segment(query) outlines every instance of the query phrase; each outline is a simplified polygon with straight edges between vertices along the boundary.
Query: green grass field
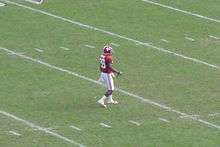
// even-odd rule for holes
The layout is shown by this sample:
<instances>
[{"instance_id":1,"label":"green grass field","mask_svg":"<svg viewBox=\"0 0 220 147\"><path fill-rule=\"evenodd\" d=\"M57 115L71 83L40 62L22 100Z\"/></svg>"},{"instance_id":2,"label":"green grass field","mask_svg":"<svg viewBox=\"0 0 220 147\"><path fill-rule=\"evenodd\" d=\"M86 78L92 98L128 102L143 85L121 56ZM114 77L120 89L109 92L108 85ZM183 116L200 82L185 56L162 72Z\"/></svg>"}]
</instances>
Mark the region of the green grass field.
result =
<instances>
[{"instance_id":1,"label":"green grass field","mask_svg":"<svg viewBox=\"0 0 220 147\"><path fill-rule=\"evenodd\" d=\"M159 0L155 2L211 18L215 21L202 18L138 0L47 0L41 5L32 4L23 0L0 0L1 4L6 2L7 6L0 6L0 131L0 147L69 147L73 146L100 147L220 147L220 141L220 0L196 0L192 1L184 0ZM105 88L95 82L99 77L99 65L95 59L102 53L102 48L105 43L114 43L120 46L114 46L114 55L118 61L113 65L125 74L114 80L117 88L113 96L121 103L117 105L112 105L105 109L98 106L95 102L105 93ZM99 124L102 123L111 126L111 128L104 127ZM140 124L131 124L131 120ZM81 130L69 127L74 126Z\"/></svg>"}]
</instances>

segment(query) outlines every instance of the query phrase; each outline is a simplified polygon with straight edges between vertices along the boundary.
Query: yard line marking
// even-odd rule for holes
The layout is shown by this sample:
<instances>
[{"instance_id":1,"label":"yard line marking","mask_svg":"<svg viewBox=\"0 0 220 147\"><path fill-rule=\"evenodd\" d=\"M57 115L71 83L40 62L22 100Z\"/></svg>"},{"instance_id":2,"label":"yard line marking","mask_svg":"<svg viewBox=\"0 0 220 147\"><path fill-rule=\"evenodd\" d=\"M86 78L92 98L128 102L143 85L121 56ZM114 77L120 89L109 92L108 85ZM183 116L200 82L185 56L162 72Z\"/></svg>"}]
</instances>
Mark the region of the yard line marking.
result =
<instances>
[{"instance_id":1,"label":"yard line marking","mask_svg":"<svg viewBox=\"0 0 220 147\"><path fill-rule=\"evenodd\" d=\"M158 103L151 100L126 91L118 88L115 89L115 90L124 94L128 96L133 97L143 102L145 102L151 105L159 107L167 111L173 112L177 114L182 116L186 116L191 119L207 125L208 126L213 127L217 129L220 129L220 126L206 121L195 117L193 117L183 112L181 112L165 105L163 104ZM25 55L19 54L13 51L6 48L0 47L0 50L2 50L8 53L12 53L24 59L26 59L32 61L50 68L55 69L59 71L65 72L69 74L77 77L84 80L89 81L93 83L95 83L99 85L105 86L100 82L87 77L79 74L72 71L61 68L42 61L37 59L35 59Z\"/></svg>"},{"instance_id":2,"label":"yard line marking","mask_svg":"<svg viewBox=\"0 0 220 147\"><path fill-rule=\"evenodd\" d=\"M21 136L21 134L14 131L9 131L9 133L10 133L17 136Z\"/></svg>"},{"instance_id":3,"label":"yard line marking","mask_svg":"<svg viewBox=\"0 0 220 147\"><path fill-rule=\"evenodd\" d=\"M114 46L119 47L120 45L116 43L109 43Z\"/></svg>"},{"instance_id":4,"label":"yard line marking","mask_svg":"<svg viewBox=\"0 0 220 147\"><path fill-rule=\"evenodd\" d=\"M162 52L176 56L182 58L186 60L189 60L193 62L203 64L212 68L216 69L220 69L220 66L212 64L209 63L195 58L190 57L167 50L166 49L155 46L150 43L145 43L141 41L136 40L131 38L125 37L127 36L117 34L109 31L97 28L93 26L88 25L72 20L66 18L44 11L30 7L14 2L6 0L0 0L2 1L27 9L28 9L32 11L36 12L52 17L59 19L65 22L68 22L72 24L80 26L80 27L90 29L96 31L101 32L108 35L120 38L128 41L133 42L137 45L142 45L159 51Z\"/></svg>"},{"instance_id":5,"label":"yard line marking","mask_svg":"<svg viewBox=\"0 0 220 147\"><path fill-rule=\"evenodd\" d=\"M115 90L118 91L124 94L135 98L142 101L152 105L155 106L159 107L167 111L173 112L182 116L185 116L195 121L197 121L201 123L205 124L211 127L213 127L219 129L220 129L220 126L206 121L195 117L193 117L183 112L181 112L165 105L163 104L158 103L140 96L134 94L118 88Z\"/></svg>"},{"instance_id":6,"label":"yard line marking","mask_svg":"<svg viewBox=\"0 0 220 147\"><path fill-rule=\"evenodd\" d=\"M168 43L169 43L169 41L165 39L161 39L161 41Z\"/></svg>"},{"instance_id":7,"label":"yard line marking","mask_svg":"<svg viewBox=\"0 0 220 147\"><path fill-rule=\"evenodd\" d=\"M209 35L208 34L209 37L214 39L219 40L220 38L215 36Z\"/></svg>"},{"instance_id":8,"label":"yard line marking","mask_svg":"<svg viewBox=\"0 0 220 147\"><path fill-rule=\"evenodd\" d=\"M159 120L164 122L169 123L170 121L166 119L162 118L158 118Z\"/></svg>"},{"instance_id":9,"label":"yard line marking","mask_svg":"<svg viewBox=\"0 0 220 147\"><path fill-rule=\"evenodd\" d=\"M102 127L111 128L111 126L103 123L100 123L100 124Z\"/></svg>"},{"instance_id":10,"label":"yard line marking","mask_svg":"<svg viewBox=\"0 0 220 147\"><path fill-rule=\"evenodd\" d=\"M61 46L60 48L67 51L71 49L64 47Z\"/></svg>"},{"instance_id":11,"label":"yard line marking","mask_svg":"<svg viewBox=\"0 0 220 147\"><path fill-rule=\"evenodd\" d=\"M199 118L201 116L199 115L184 115L186 116L182 115L184 116L180 116L180 118L192 118L190 117L195 118Z\"/></svg>"},{"instance_id":12,"label":"yard line marking","mask_svg":"<svg viewBox=\"0 0 220 147\"><path fill-rule=\"evenodd\" d=\"M220 114L220 113L215 113L211 114L208 114L208 116L216 116Z\"/></svg>"},{"instance_id":13,"label":"yard line marking","mask_svg":"<svg viewBox=\"0 0 220 147\"><path fill-rule=\"evenodd\" d=\"M25 1L36 4L42 4L43 2L43 0L38 1L30 0L25 0Z\"/></svg>"},{"instance_id":14,"label":"yard line marking","mask_svg":"<svg viewBox=\"0 0 220 147\"><path fill-rule=\"evenodd\" d=\"M50 131L54 131L52 130L56 129L56 127L47 127L49 128L44 128Z\"/></svg>"},{"instance_id":15,"label":"yard line marking","mask_svg":"<svg viewBox=\"0 0 220 147\"><path fill-rule=\"evenodd\" d=\"M0 2L0 7L7 5L5 4Z\"/></svg>"},{"instance_id":16,"label":"yard line marking","mask_svg":"<svg viewBox=\"0 0 220 147\"><path fill-rule=\"evenodd\" d=\"M205 16L191 12L183 10L176 8L166 5L155 2L148 0L141 0L143 1L147 3L148 3L159 6L161 7L170 9L176 11L181 12L185 14L189 15L203 19L215 22L220 23L220 20L218 19L216 19Z\"/></svg>"},{"instance_id":17,"label":"yard line marking","mask_svg":"<svg viewBox=\"0 0 220 147\"><path fill-rule=\"evenodd\" d=\"M95 83L100 85L104 85L102 84L101 83L97 81L86 77L78 74L74 72L58 67L42 61L37 59L32 58L28 56L20 54L8 49L1 47L0 46L0 50L2 50L8 53L10 53L14 55L16 55L24 59L30 60L30 61L38 63L53 69L55 69L59 71L65 72L71 75L73 75L82 79Z\"/></svg>"},{"instance_id":18,"label":"yard line marking","mask_svg":"<svg viewBox=\"0 0 220 147\"><path fill-rule=\"evenodd\" d=\"M142 124L135 121L131 120L127 121L138 126L139 126L141 125Z\"/></svg>"},{"instance_id":19,"label":"yard line marking","mask_svg":"<svg viewBox=\"0 0 220 147\"><path fill-rule=\"evenodd\" d=\"M83 145L78 143L73 140L67 138L59 134L46 129L46 128L41 127L37 125L35 125L35 124L23 119L16 116L12 114L2 110L0 110L0 114L1 114L8 117L18 121L19 122L20 122L34 129L36 129L43 132L51 135L66 142L68 142L77 146L82 147L86 147Z\"/></svg>"},{"instance_id":20,"label":"yard line marking","mask_svg":"<svg viewBox=\"0 0 220 147\"><path fill-rule=\"evenodd\" d=\"M78 131L81 131L81 129L75 126L71 125L69 127Z\"/></svg>"},{"instance_id":21,"label":"yard line marking","mask_svg":"<svg viewBox=\"0 0 220 147\"><path fill-rule=\"evenodd\" d=\"M183 37L186 39L190 41L194 41L196 40L190 37Z\"/></svg>"},{"instance_id":22,"label":"yard line marking","mask_svg":"<svg viewBox=\"0 0 220 147\"><path fill-rule=\"evenodd\" d=\"M92 49L96 47L91 45L85 44L84 46L89 48L93 48Z\"/></svg>"},{"instance_id":23,"label":"yard line marking","mask_svg":"<svg viewBox=\"0 0 220 147\"><path fill-rule=\"evenodd\" d=\"M8 55L16 55L17 57L17 55L13 53L8 53ZM26 53L23 52L20 52L16 54L22 54L21 55Z\"/></svg>"},{"instance_id":24,"label":"yard line marking","mask_svg":"<svg viewBox=\"0 0 220 147\"><path fill-rule=\"evenodd\" d=\"M44 50L36 48L35 49L36 51L41 53L45 51Z\"/></svg>"}]
</instances>

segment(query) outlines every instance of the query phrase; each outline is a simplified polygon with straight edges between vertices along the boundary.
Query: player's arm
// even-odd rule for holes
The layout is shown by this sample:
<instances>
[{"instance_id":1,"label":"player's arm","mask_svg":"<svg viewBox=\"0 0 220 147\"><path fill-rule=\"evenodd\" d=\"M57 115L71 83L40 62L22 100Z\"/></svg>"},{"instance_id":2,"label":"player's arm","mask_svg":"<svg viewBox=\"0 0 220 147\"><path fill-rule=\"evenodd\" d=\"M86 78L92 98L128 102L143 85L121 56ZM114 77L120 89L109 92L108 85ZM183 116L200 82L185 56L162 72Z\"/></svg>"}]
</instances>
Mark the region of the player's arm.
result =
<instances>
[{"instance_id":1,"label":"player's arm","mask_svg":"<svg viewBox=\"0 0 220 147\"><path fill-rule=\"evenodd\" d=\"M109 63L105 65L109 68L111 68L112 72L118 74L116 75L121 75L123 73L117 70L118 69L113 68L111 63Z\"/></svg>"}]
</instances>

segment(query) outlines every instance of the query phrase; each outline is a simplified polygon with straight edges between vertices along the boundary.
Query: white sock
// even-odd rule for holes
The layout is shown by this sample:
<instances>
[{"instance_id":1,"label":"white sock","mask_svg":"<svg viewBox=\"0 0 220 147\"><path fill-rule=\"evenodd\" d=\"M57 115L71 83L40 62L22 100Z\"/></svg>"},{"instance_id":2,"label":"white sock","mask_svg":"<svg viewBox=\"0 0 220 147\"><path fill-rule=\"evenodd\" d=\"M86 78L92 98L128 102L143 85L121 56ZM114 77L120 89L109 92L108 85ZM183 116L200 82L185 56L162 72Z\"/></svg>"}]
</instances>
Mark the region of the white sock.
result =
<instances>
[{"instance_id":1,"label":"white sock","mask_svg":"<svg viewBox=\"0 0 220 147\"><path fill-rule=\"evenodd\" d=\"M98 100L98 102L104 104L105 99L106 101L106 96L104 94L102 98Z\"/></svg>"},{"instance_id":2,"label":"white sock","mask_svg":"<svg viewBox=\"0 0 220 147\"><path fill-rule=\"evenodd\" d=\"M107 101L108 103L112 103L113 101L112 94L108 96Z\"/></svg>"}]
</instances>

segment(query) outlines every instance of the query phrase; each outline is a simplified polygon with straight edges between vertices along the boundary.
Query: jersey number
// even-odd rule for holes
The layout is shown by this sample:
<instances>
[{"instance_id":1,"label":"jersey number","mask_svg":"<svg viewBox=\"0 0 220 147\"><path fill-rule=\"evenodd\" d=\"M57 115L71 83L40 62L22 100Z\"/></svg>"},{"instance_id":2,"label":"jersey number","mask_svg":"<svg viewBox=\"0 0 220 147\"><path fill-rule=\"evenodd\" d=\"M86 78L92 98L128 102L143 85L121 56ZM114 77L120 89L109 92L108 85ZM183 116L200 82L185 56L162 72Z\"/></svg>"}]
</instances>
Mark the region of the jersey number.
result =
<instances>
[{"instance_id":1,"label":"jersey number","mask_svg":"<svg viewBox=\"0 0 220 147\"><path fill-rule=\"evenodd\" d=\"M104 58L100 58L100 64L101 68L105 69L106 68L105 59Z\"/></svg>"}]
</instances>

